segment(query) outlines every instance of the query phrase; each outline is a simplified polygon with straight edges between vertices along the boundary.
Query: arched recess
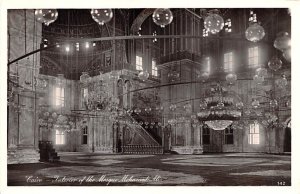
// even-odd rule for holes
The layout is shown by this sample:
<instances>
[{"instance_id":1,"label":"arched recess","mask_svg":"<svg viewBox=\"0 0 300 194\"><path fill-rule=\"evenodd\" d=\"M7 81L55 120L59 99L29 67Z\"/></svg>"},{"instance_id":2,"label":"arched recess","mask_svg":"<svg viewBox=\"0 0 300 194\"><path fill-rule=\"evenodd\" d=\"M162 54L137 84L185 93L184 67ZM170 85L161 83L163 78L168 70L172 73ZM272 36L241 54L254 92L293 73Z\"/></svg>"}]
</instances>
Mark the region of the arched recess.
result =
<instances>
[{"instance_id":1,"label":"arched recess","mask_svg":"<svg viewBox=\"0 0 300 194\"><path fill-rule=\"evenodd\" d=\"M151 8L147 8L149 9L145 9L136 17L131 26L130 32L135 35L139 30L139 29L145 20L153 13L155 9Z\"/></svg>"},{"instance_id":2,"label":"arched recess","mask_svg":"<svg viewBox=\"0 0 300 194\"><path fill-rule=\"evenodd\" d=\"M124 83L124 92L128 93L127 94L123 96L124 107L127 108L131 108L131 93L130 95L131 85L132 87L130 80L125 80Z\"/></svg>"},{"instance_id":3,"label":"arched recess","mask_svg":"<svg viewBox=\"0 0 300 194\"><path fill-rule=\"evenodd\" d=\"M291 152L291 117L290 117L286 119L285 124L284 142L284 152Z\"/></svg>"},{"instance_id":4,"label":"arched recess","mask_svg":"<svg viewBox=\"0 0 300 194\"><path fill-rule=\"evenodd\" d=\"M123 94L124 91L123 90L124 80L121 78L117 80L117 94L119 101L119 106L124 107L123 96L119 95L122 94Z\"/></svg>"}]
</instances>

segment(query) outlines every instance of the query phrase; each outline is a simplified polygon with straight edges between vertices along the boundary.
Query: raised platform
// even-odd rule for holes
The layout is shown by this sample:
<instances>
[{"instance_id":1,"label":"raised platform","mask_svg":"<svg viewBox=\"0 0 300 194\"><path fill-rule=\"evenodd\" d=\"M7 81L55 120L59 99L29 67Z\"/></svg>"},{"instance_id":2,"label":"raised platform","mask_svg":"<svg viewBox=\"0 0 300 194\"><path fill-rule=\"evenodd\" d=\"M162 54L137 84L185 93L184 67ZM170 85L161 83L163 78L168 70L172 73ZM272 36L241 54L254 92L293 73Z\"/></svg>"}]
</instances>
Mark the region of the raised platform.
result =
<instances>
[{"instance_id":1,"label":"raised platform","mask_svg":"<svg viewBox=\"0 0 300 194\"><path fill-rule=\"evenodd\" d=\"M203 147L199 146L172 146L171 151L175 152L179 154L195 154L195 155L199 154L203 154Z\"/></svg>"}]
</instances>

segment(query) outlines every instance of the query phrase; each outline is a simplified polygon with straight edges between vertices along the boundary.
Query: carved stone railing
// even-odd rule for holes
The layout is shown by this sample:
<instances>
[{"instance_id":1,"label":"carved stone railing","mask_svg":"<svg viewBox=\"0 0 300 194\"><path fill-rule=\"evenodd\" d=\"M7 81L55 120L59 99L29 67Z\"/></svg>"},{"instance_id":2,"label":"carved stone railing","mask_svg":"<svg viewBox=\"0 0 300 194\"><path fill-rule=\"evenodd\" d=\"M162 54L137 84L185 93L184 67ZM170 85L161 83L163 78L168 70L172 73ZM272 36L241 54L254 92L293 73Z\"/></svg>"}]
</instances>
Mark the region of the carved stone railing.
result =
<instances>
[{"instance_id":1,"label":"carved stone railing","mask_svg":"<svg viewBox=\"0 0 300 194\"><path fill-rule=\"evenodd\" d=\"M162 146L150 145L124 145L126 146L122 146L122 149L123 153L132 154L163 154L163 150Z\"/></svg>"}]
</instances>

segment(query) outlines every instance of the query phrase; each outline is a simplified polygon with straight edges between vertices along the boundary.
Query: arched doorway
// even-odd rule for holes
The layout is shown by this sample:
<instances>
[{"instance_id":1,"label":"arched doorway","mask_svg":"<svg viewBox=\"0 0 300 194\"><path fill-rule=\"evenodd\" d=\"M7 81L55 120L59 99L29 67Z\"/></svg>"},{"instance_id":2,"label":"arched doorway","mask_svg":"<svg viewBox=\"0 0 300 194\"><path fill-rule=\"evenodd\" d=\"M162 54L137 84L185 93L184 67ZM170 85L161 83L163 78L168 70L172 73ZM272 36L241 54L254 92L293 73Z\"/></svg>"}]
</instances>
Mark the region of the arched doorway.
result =
<instances>
[{"instance_id":1,"label":"arched doorway","mask_svg":"<svg viewBox=\"0 0 300 194\"><path fill-rule=\"evenodd\" d=\"M291 152L291 119L289 118L290 119L286 122L287 124L285 129L284 142L284 152Z\"/></svg>"}]
</instances>

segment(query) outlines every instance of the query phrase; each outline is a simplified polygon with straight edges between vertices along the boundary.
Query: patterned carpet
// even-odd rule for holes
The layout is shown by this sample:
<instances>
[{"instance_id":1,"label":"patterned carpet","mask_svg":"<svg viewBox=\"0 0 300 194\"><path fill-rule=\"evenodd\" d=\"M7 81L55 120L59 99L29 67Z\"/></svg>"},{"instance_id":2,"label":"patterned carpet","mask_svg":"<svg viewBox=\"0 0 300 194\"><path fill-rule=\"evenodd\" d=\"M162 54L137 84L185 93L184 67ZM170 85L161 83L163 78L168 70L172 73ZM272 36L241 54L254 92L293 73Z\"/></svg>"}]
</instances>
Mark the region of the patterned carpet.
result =
<instances>
[{"instance_id":1,"label":"patterned carpet","mask_svg":"<svg viewBox=\"0 0 300 194\"><path fill-rule=\"evenodd\" d=\"M89 153L58 153L61 157L61 161L57 163L17 164L8 165L8 185L31 185L35 186L40 185L69 185L74 186L87 185L126 185L130 186L135 185L147 185L151 186L156 185L160 186L163 185L186 185L221 186L226 185L230 186L241 185L248 186L275 185L291 185L291 157L286 155L257 154L251 153L210 154L206 155L105 155Z\"/></svg>"}]
</instances>

